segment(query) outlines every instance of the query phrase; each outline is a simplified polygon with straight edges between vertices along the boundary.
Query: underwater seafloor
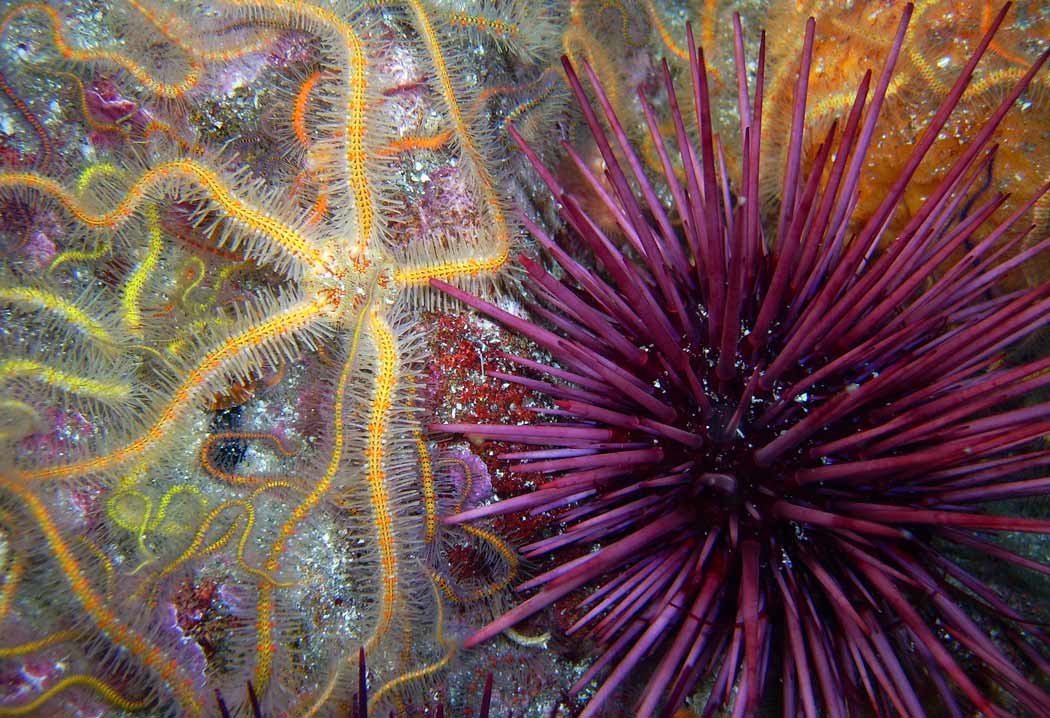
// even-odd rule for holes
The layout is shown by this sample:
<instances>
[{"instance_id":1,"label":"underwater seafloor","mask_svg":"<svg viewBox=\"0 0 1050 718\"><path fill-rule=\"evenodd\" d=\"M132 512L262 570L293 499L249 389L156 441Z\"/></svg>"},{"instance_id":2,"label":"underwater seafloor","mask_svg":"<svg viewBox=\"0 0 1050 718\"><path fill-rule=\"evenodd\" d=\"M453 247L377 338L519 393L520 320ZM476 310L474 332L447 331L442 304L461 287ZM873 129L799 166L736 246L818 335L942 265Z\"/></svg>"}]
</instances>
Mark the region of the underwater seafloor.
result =
<instances>
[{"instance_id":1,"label":"underwater seafloor","mask_svg":"<svg viewBox=\"0 0 1050 718\"><path fill-rule=\"evenodd\" d=\"M471 651L456 648L468 635L519 601L512 587L556 565L550 559L524 560L515 549L551 535L558 525L546 515L510 514L466 525L445 525L442 518L535 488L536 478L507 470L506 444L430 432L430 423L526 423L550 400L501 377L515 368L505 352L548 362L549 354L429 288L430 278L444 279L526 314L517 255L540 255L517 216L523 212L558 236L557 209L505 129L510 122L569 186L586 189L558 142L572 142L596 171L602 163L564 84L559 56L591 63L633 138L645 127L634 86L659 94L659 56L678 79L688 77L684 26L690 20L711 66L716 128L735 127L732 12L740 12L752 74L762 27L769 42L762 212L775 222L794 77L806 17L818 20L807 130L819 135L845 110L864 69L878 66L892 39L900 3L650 1L400 0L365 2L91 0L27 3L0 0L0 612L0 716L217 716L214 690L245 716L245 683L256 686L266 716L346 715L356 686L358 648L367 649L370 715L474 715L486 674L494 674L492 716L574 715L594 687L569 700L565 692L589 667L594 646L564 633L580 615L567 598ZM857 201L856 217L874 211L916 137L990 20L992 4L931 2L918 6ZM911 185L889 231L905 222L1012 79L1046 49L1050 15L1039 2L1018 2L982 63L977 77ZM1050 79L1045 69L1003 122L985 188L1011 194L1002 215L1050 178ZM1021 608L1050 621L1046 575L1006 571L991 584ZM1046 535L1008 534L1003 544L1043 563L1050 559ZM1003 281L1004 292L1045 282L1047 266L1036 257ZM600 716L629 716L642 678L626 682ZM1050 204L1045 196L1031 211L1029 247L1050 236ZM1013 510L1046 518L1050 504L1044 496ZM697 716L711 682L674 716ZM726 128L729 166L739 166L738 139ZM1047 343L1036 336L1018 351L1043 357Z\"/></svg>"}]
</instances>

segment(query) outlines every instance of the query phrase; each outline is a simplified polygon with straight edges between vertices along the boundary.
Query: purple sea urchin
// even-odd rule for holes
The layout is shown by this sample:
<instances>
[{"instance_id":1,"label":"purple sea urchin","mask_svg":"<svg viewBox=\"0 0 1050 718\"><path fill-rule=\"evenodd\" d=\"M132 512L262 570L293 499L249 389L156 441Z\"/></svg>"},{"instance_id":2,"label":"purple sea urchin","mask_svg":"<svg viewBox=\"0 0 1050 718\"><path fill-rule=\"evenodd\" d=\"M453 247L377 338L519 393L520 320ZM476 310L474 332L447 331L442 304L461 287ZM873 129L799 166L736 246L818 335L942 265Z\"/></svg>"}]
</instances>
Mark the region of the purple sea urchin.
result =
<instances>
[{"instance_id":1,"label":"purple sea urchin","mask_svg":"<svg viewBox=\"0 0 1050 718\"><path fill-rule=\"evenodd\" d=\"M759 201L764 43L760 47L755 92L749 98L739 20L736 31L742 169L739 189L730 188L721 147L713 137L705 58L688 39L699 146L692 145L666 63L664 74L678 157L668 155L646 95L638 93L677 219L664 207L594 73L584 64L608 132L569 62L565 70L606 166L605 186L567 144L566 148L630 244L625 250L612 242L523 142L522 146L559 202L563 221L596 258L597 269L573 259L532 222L529 229L563 271L563 279L523 259L542 328L440 281L440 289L538 343L558 365L509 356L531 376L501 375L553 398L552 422L523 425L443 424L432 429L536 447L507 454L512 470L544 477L535 491L460 513L452 523L517 511L552 512L560 532L522 548L528 558L577 551L519 588L536 592L466 641L475 646L567 596L578 596L579 618L568 633L586 630L601 654L571 690L577 693L605 673L581 716L607 715L609 697L638 668L649 672L636 715L670 714L705 681L707 717L732 702L734 716L754 716L765 695L779 692L783 716L923 716L936 703L949 715L1045 715L1050 697L1027 673L1050 671L1050 637L957 559L964 552L1047 575L1050 567L1005 548L985 532L1050 533L1050 521L995 512L994 502L1050 494L1050 478L1038 477L1050 459L1040 442L1050 431L1050 402L1022 401L1050 385L1050 360L1004 362L1010 348L1050 322L1050 283L1003 295L994 291L999 278L1050 245L1015 251L1026 233L1010 230L1046 187L1005 223L978 234L1005 198L979 196L980 181L993 157L992 132L1047 59L1045 53L1000 105L927 200L894 238L884 236L908 182L956 105L1003 17L1004 9L927 127L895 185L857 236L846 236L858 182L912 10L908 6L869 102L870 73L863 79L841 133L832 126L805 177L800 162L814 23L807 25L778 220L767 228Z\"/></svg>"}]
</instances>

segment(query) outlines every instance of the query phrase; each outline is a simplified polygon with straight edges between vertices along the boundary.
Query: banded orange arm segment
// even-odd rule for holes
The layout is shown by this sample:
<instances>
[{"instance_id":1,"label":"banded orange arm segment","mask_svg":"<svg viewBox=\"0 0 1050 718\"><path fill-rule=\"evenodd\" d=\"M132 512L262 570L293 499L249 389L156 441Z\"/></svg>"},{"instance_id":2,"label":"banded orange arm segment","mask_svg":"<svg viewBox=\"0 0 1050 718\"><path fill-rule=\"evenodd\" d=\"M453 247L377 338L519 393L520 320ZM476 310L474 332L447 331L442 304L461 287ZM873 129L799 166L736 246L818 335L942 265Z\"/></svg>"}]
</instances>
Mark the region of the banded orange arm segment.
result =
<instances>
[{"instance_id":1,"label":"banded orange arm segment","mask_svg":"<svg viewBox=\"0 0 1050 718\"><path fill-rule=\"evenodd\" d=\"M367 480L371 494L371 504L378 545L382 575L381 610L379 622L366 643L366 651L371 651L393 623L399 580L396 541L393 529L393 503L387 488L387 477L384 456L389 424L389 413L392 407L400 359L390 325L378 310L372 310L370 318L370 332L377 350L375 383L367 434L366 459Z\"/></svg>"},{"instance_id":2,"label":"banded orange arm segment","mask_svg":"<svg viewBox=\"0 0 1050 718\"><path fill-rule=\"evenodd\" d=\"M431 19L420 0L405 0L413 16L416 28L432 62L438 87L452 124L457 143L476 178L478 189L483 198L496 241L496 252L490 256L400 269L395 274L395 280L402 284L418 286L429 282L431 278L449 279L461 276L475 276L479 273L496 271L506 264L510 251L510 237L507 220L496 189L496 184L457 98L446 60Z\"/></svg>"},{"instance_id":3,"label":"banded orange arm segment","mask_svg":"<svg viewBox=\"0 0 1050 718\"><path fill-rule=\"evenodd\" d=\"M324 258L296 228L274 217L261 208L237 196L227 181L216 171L194 160L176 159L158 165L147 170L128 188L120 202L110 211L97 213L85 206L79 197L54 179L33 172L16 172L0 173L0 187L29 188L51 196L59 202L80 222L90 227L114 229L128 221L147 198L149 191L164 181L179 180L188 181L196 185L230 218L266 237L272 247L294 264L312 269L319 274L330 276L333 272Z\"/></svg>"},{"instance_id":4,"label":"banded orange arm segment","mask_svg":"<svg viewBox=\"0 0 1050 718\"><path fill-rule=\"evenodd\" d=\"M246 7L256 6L276 9L304 18L334 33L346 49L348 75L343 114L345 119L344 126L345 160L347 164L347 183L354 202L357 222L356 235L351 244L351 253L356 257L362 256L368 247L377 229L376 214L372 187L367 170L366 136L368 130L366 117L368 80L367 75L368 63L363 42L354 27L333 11L326 8L293 0L233 0L234 4Z\"/></svg>"},{"instance_id":5,"label":"banded orange arm segment","mask_svg":"<svg viewBox=\"0 0 1050 718\"><path fill-rule=\"evenodd\" d=\"M364 315L371 309L367 300L356 319L347 357L340 372L332 407L332 447L326 471L308 495L295 508L280 529L277 539L271 548L264 570L268 576L275 576L288 543L296 529L328 492L343 462L347 433L344 416L344 408L348 386L357 365L358 350L364 324ZM274 590L278 587L271 581L262 581L259 586L256 626L256 651L257 655L253 683L260 691L267 685L272 675L273 659L277 649L274 620L275 604Z\"/></svg>"},{"instance_id":6,"label":"banded orange arm segment","mask_svg":"<svg viewBox=\"0 0 1050 718\"><path fill-rule=\"evenodd\" d=\"M49 5L42 3L24 3L14 7L0 22L0 38L4 35L11 22L19 15L35 12L44 14L49 20L52 41L56 49L64 59L74 62L106 62L116 65L128 73L144 88L152 94L169 99L179 98L196 86L200 79L202 67L200 63L194 59L189 60L182 80L172 83L157 80L143 65L120 51L109 49L83 49L74 47L68 43L62 31L63 21L58 11Z\"/></svg>"},{"instance_id":7,"label":"banded orange arm segment","mask_svg":"<svg viewBox=\"0 0 1050 718\"><path fill-rule=\"evenodd\" d=\"M204 715L194 682L177 660L166 656L159 646L126 625L94 590L79 563L65 541L40 498L23 483L0 475L0 488L15 496L19 503L31 516L43 535L51 554L58 563L62 575L69 586L72 595L95 624L111 641L122 647L162 680L187 715L197 718Z\"/></svg>"},{"instance_id":8,"label":"banded orange arm segment","mask_svg":"<svg viewBox=\"0 0 1050 718\"><path fill-rule=\"evenodd\" d=\"M162 441L180 418L196 407L206 386L237 362L242 361L260 347L291 337L310 332L330 310L331 300L323 295L308 301L302 301L274 314L264 321L257 323L234 335L206 354L199 364L190 371L147 431L136 440L111 452L76 462L22 471L18 478L24 482L35 482L91 474L116 467L152 449Z\"/></svg>"}]
</instances>

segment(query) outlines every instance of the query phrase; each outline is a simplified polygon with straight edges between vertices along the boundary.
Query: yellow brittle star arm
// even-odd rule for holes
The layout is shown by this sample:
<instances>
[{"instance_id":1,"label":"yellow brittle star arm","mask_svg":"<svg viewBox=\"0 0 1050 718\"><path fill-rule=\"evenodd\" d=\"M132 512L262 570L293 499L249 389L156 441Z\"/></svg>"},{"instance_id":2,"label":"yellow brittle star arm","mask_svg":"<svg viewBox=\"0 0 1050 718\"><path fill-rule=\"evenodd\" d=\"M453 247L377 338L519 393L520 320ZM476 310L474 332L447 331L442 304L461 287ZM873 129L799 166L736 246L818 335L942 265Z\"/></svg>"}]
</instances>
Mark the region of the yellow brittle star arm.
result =
<instances>
[{"instance_id":1,"label":"yellow brittle star arm","mask_svg":"<svg viewBox=\"0 0 1050 718\"><path fill-rule=\"evenodd\" d=\"M126 711L140 711L150 705L151 700L132 700L125 697L103 681L88 675L71 675L62 679L28 703L18 705L0 706L0 716L24 716L32 713L61 692L71 687L82 686L90 688L113 706Z\"/></svg>"},{"instance_id":2,"label":"yellow brittle star arm","mask_svg":"<svg viewBox=\"0 0 1050 718\"><path fill-rule=\"evenodd\" d=\"M368 707L370 714L386 695L414 681L419 680L439 671L446 667L457 652L457 646L446 638L444 634L444 606L436 586L432 583L432 589L436 606L435 637L438 643L447 647L446 653L438 660L419 669L404 673L389 681L379 688L369 699Z\"/></svg>"},{"instance_id":3,"label":"yellow brittle star arm","mask_svg":"<svg viewBox=\"0 0 1050 718\"><path fill-rule=\"evenodd\" d=\"M71 630L60 630L48 635L43 638L36 640L13 646L0 647L0 658L6 658L35 652L57 644L66 642L74 639L81 635L77 631Z\"/></svg>"},{"instance_id":4,"label":"yellow brittle star arm","mask_svg":"<svg viewBox=\"0 0 1050 718\"><path fill-rule=\"evenodd\" d=\"M497 271L505 265L509 257L510 248L508 240L500 251L488 257L452 261L398 268L394 273L394 278L399 284L407 286L421 286L427 284L432 279L449 280L465 276L475 276L482 273L491 273Z\"/></svg>"},{"instance_id":5,"label":"yellow brittle star arm","mask_svg":"<svg viewBox=\"0 0 1050 718\"><path fill-rule=\"evenodd\" d=\"M377 310L373 310L370 319L370 331L378 351L376 376L368 432L366 454L367 479L370 490L374 524L376 529L382 574L381 616L378 624L366 643L366 650L371 650L388 629L393 620L398 588L398 559L396 553L396 542L393 532L393 508L387 485L384 445L387 437L389 416L396 384L399 358L390 326Z\"/></svg>"},{"instance_id":6,"label":"yellow brittle star arm","mask_svg":"<svg viewBox=\"0 0 1050 718\"><path fill-rule=\"evenodd\" d=\"M75 327L83 334L101 342L112 343L114 339L108 330L99 322L74 304L51 292L31 287L0 288L0 304L23 305L48 312L66 323Z\"/></svg>"},{"instance_id":7,"label":"yellow brittle star arm","mask_svg":"<svg viewBox=\"0 0 1050 718\"><path fill-rule=\"evenodd\" d=\"M506 564L506 571L503 577L481 585L466 593L462 593L443 576L432 570L429 572L433 581L453 603L472 603L493 597L507 588L517 576L519 569L520 561L516 552L502 539L494 533L476 526L464 525L460 528L470 535L489 544L503 559Z\"/></svg>"},{"instance_id":8,"label":"yellow brittle star arm","mask_svg":"<svg viewBox=\"0 0 1050 718\"><path fill-rule=\"evenodd\" d=\"M221 536L210 544L201 548L207 535L216 519L232 505L228 502L224 502L213 509L206 515L189 546L174 560L157 573L156 577L149 582L151 586L149 602L152 608L155 604L155 592L160 583L188 561L197 556L205 556L222 549L241 530L242 516L237 515ZM137 598L143 593L148 584L144 582L136 591L132 598Z\"/></svg>"},{"instance_id":9,"label":"yellow brittle star arm","mask_svg":"<svg viewBox=\"0 0 1050 718\"><path fill-rule=\"evenodd\" d=\"M110 382L81 376L60 370L34 360L13 358L0 361L0 386L7 380L22 377L40 382L60 391L105 401L118 401L130 398L132 394L132 386L125 382Z\"/></svg>"},{"instance_id":10,"label":"yellow brittle star arm","mask_svg":"<svg viewBox=\"0 0 1050 718\"><path fill-rule=\"evenodd\" d=\"M142 337L142 327L140 298L147 281L154 272L159 262L163 246L163 236L156 207L150 204L146 209L147 221L148 245L146 254L129 276L123 288L121 299L124 323L129 331L136 337Z\"/></svg>"},{"instance_id":11,"label":"yellow brittle star arm","mask_svg":"<svg viewBox=\"0 0 1050 718\"><path fill-rule=\"evenodd\" d=\"M510 238L505 214L496 190L496 186L484 157L478 146L457 98L445 57L429 15L420 0L405 0L413 16L416 28L431 59L440 93L452 124L457 143L476 178L478 189L481 193L495 240L495 250L491 255L462 261L440 262L429 265L399 269L395 274L395 280L402 284L419 285L427 283L431 278L450 279L460 276L474 276L482 272L492 272L501 268L509 258Z\"/></svg>"},{"instance_id":12,"label":"yellow brittle star arm","mask_svg":"<svg viewBox=\"0 0 1050 718\"><path fill-rule=\"evenodd\" d=\"M416 445L420 463L420 472L423 491L425 514L425 529L424 542L427 546L432 545L435 539L437 530L437 500L432 463L429 450L421 432L417 430L413 432L414 440Z\"/></svg>"}]
</instances>

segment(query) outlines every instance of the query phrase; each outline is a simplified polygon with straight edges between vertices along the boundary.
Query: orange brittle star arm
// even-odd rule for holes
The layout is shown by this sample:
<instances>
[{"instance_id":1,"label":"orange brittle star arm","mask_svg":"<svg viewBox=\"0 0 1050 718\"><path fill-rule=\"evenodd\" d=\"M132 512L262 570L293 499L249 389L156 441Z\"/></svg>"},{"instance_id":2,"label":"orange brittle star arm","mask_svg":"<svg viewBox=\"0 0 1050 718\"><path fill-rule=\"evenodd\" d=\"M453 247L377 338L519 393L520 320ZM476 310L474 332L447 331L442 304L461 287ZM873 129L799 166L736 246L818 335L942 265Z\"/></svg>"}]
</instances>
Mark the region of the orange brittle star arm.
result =
<instances>
[{"instance_id":1,"label":"orange brittle star arm","mask_svg":"<svg viewBox=\"0 0 1050 718\"><path fill-rule=\"evenodd\" d=\"M0 487L15 496L23 508L30 514L43 535L52 555L58 563L62 574L69 585L72 595L95 624L112 641L123 648L163 681L187 715L198 717L204 713L192 679L176 659L168 658L158 646L126 625L123 620L111 611L102 597L96 593L39 497L21 482L0 475Z\"/></svg>"},{"instance_id":2,"label":"orange brittle star arm","mask_svg":"<svg viewBox=\"0 0 1050 718\"><path fill-rule=\"evenodd\" d=\"M509 258L510 238L506 217L498 195L493 177L468 125L466 117L457 99L444 54L429 15L419 0L405 0L414 18L415 24L432 62L438 86L452 124L457 143L476 178L496 240L496 251L490 256L459 261L439 262L428 265L400 268L394 274L395 280L401 284L417 286L427 283L432 278L448 279L463 275L474 276L483 272L493 272L501 268Z\"/></svg>"},{"instance_id":3,"label":"orange brittle star arm","mask_svg":"<svg viewBox=\"0 0 1050 718\"><path fill-rule=\"evenodd\" d=\"M424 543L428 546L432 545L436 537L437 529L437 498L432 463L429 450L426 445L422 432L417 430L412 433L416 446L420 464L420 474L423 491L425 514L425 528Z\"/></svg>"},{"instance_id":4,"label":"orange brittle star arm","mask_svg":"<svg viewBox=\"0 0 1050 718\"><path fill-rule=\"evenodd\" d=\"M367 62L364 45L352 25L331 10L295 0L232 0L236 5L272 8L310 20L334 33L345 46L349 76L345 96L343 141L345 145L344 156L349 190L355 204L356 236L351 245L352 257L362 257L369 246L377 227L372 186L367 173L367 155L365 145L367 126L366 116Z\"/></svg>"},{"instance_id":5,"label":"orange brittle star arm","mask_svg":"<svg viewBox=\"0 0 1050 718\"><path fill-rule=\"evenodd\" d=\"M4 35L11 22L19 15L34 12L44 13L48 18L51 28L51 38L55 47L64 59L75 62L108 62L118 66L127 72L149 92L160 97L172 99L181 97L199 82L201 75L201 64L192 58L188 63L184 78L180 82L170 83L156 80L144 66L123 53L110 49L82 49L71 46L66 40L62 32L63 20L56 9L43 3L25 3L15 6L0 22L0 38Z\"/></svg>"},{"instance_id":6,"label":"orange brittle star arm","mask_svg":"<svg viewBox=\"0 0 1050 718\"><path fill-rule=\"evenodd\" d=\"M131 596L134 601L147 594L150 607L155 609L157 592L162 581L191 559L198 558L213 554L225 547L242 528L242 515L236 515L223 534L209 544L204 545L205 539L216 519L230 507L226 502L217 506L206 515L189 546L174 560L162 569L148 581L144 581ZM250 500L258 494L254 492ZM267 486L260 489L265 491Z\"/></svg>"},{"instance_id":7,"label":"orange brittle star arm","mask_svg":"<svg viewBox=\"0 0 1050 718\"><path fill-rule=\"evenodd\" d=\"M40 171L46 171L54 155L54 149L48 131L17 92L8 83L4 74L0 71L0 90L19 111L25 120L32 128L39 138L40 150L38 157L38 163Z\"/></svg>"},{"instance_id":8,"label":"orange brittle star arm","mask_svg":"<svg viewBox=\"0 0 1050 718\"><path fill-rule=\"evenodd\" d=\"M225 179L212 169L194 160L178 159L160 164L147 170L130 186L117 206L108 212L96 213L85 207L77 195L52 178L29 172L0 173L0 187L27 187L54 197L80 222L94 228L116 228L130 219L138 207L146 200L148 191L160 183L177 179L194 183L201 188L211 201L229 217L265 237L274 250L295 264L324 275L333 274L324 258L299 231L236 195Z\"/></svg>"},{"instance_id":9,"label":"orange brittle star arm","mask_svg":"<svg viewBox=\"0 0 1050 718\"><path fill-rule=\"evenodd\" d=\"M307 331L329 313L332 300L325 295L295 304L231 337L206 354L200 363L190 371L148 430L136 440L111 452L77 462L23 471L18 475L22 482L31 482L87 475L116 467L151 450L163 441L180 418L196 407L206 386L237 362L242 361L260 347Z\"/></svg>"},{"instance_id":10,"label":"orange brittle star arm","mask_svg":"<svg viewBox=\"0 0 1050 718\"><path fill-rule=\"evenodd\" d=\"M397 381L398 356L392 330L386 320L376 309L370 315L370 331L378 353L375 381L368 432L366 452L367 479L370 489L374 523L376 528L382 575L381 613L379 622L365 645L366 651L371 651L389 628L393 620L399 579L395 537L393 533L393 505L388 491L384 446L388 431L389 414Z\"/></svg>"},{"instance_id":11,"label":"orange brittle star arm","mask_svg":"<svg viewBox=\"0 0 1050 718\"><path fill-rule=\"evenodd\" d=\"M507 588L518 575L520 560L516 552L501 538L490 531L473 525L466 524L461 527L465 533L489 544L503 559L506 565L506 570L504 576L480 585L467 592L461 592L447 579L436 571L430 570L431 579L452 602L460 604L477 602L494 596Z\"/></svg>"},{"instance_id":12,"label":"orange brittle star arm","mask_svg":"<svg viewBox=\"0 0 1050 718\"><path fill-rule=\"evenodd\" d=\"M150 705L151 700L133 700L126 698L109 685L98 679L91 676L78 674L67 676L50 687L31 701L20 705L8 705L0 706L0 716L21 716L34 713L40 707L60 693L71 687L82 686L90 688L112 705L125 711L133 712L142 710Z\"/></svg>"},{"instance_id":13,"label":"orange brittle star arm","mask_svg":"<svg viewBox=\"0 0 1050 718\"><path fill-rule=\"evenodd\" d=\"M264 571L272 577L278 571L281 557L297 527L328 492L342 463L347 436L344 421L344 407L348 385L357 363L358 350L364 323L364 315L370 308L368 298L357 316L347 358L341 370L333 402L332 416L333 445L326 472L312 490L294 510L281 528L277 539L271 548ZM256 628L256 648L257 658L253 681L258 690L263 690L271 677L273 660L277 647L274 636L275 586L271 581L262 581L259 586Z\"/></svg>"},{"instance_id":14,"label":"orange brittle star arm","mask_svg":"<svg viewBox=\"0 0 1050 718\"><path fill-rule=\"evenodd\" d=\"M435 629L435 637L438 643L447 648L446 653L438 660L419 669L403 673L387 682L376 691L371 697L368 704L369 712L374 711L376 707L387 694L396 691L403 686L437 672L446 667L457 652L458 647L455 643L448 640L444 634L444 606L436 586L432 583L432 588L436 606ZM400 699L396 692L394 697Z\"/></svg>"},{"instance_id":15,"label":"orange brittle star arm","mask_svg":"<svg viewBox=\"0 0 1050 718\"><path fill-rule=\"evenodd\" d=\"M187 27L182 19L173 15L164 15L138 0L125 0L135 9L161 34L173 44L188 55L202 61L215 61L224 63L261 50L274 39L271 34L265 33L249 42L232 43L232 47L213 49L199 46L199 32L193 28Z\"/></svg>"},{"instance_id":16,"label":"orange brittle star arm","mask_svg":"<svg viewBox=\"0 0 1050 718\"><path fill-rule=\"evenodd\" d=\"M257 476L227 472L215 464L212 458L212 450L218 442L232 440L254 440L269 443L275 450L286 458L295 455L297 451L286 446L283 440L278 436L271 433L236 431L215 432L208 436L203 443L199 453L201 465L212 477L231 484L248 485L254 485L263 482L270 481L273 477L263 476Z\"/></svg>"}]
</instances>

